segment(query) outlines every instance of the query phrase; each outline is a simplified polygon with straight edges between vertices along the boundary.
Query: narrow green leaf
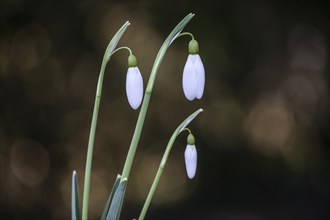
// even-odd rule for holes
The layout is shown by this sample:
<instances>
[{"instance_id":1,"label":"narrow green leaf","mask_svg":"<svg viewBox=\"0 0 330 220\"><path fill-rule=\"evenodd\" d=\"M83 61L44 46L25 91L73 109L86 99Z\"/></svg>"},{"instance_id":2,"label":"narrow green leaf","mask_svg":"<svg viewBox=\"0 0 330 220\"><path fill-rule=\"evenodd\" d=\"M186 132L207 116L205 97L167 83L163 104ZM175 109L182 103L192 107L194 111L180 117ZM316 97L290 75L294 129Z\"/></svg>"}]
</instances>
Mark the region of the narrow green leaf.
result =
<instances>
[{"instance_id":1,"label":"narrow green leaf","mask_svg":"<svg viewBox=\"0 0 330 220\"><path fill-rule=\"evenodd\" d=\"M122 175L118 174L113 186L113 187L111 191L105 207L101 217L101 220L105 220L107 216L110 206L111 203L115 192L118 187L118 186L120 182L121 176Z\"/></svg>"},{"instance_id":2,"label":"narrow green leaf","mask_svg":"<svg viewBox=\"0 0 330 220\"><path fill-rule=\"evenodd\" d=\"M184 120L179 126L176 131L176 132L181 133L186 127L199 113L203 112L203 108L202 110L201 108L197 110Z\"/></svg>"},{"instance_id":3,"label":"narrow green leaf","mask_svg":"<svg viewBox=\"0 0 330 220\"><path fill-rule=\"evenodd\" d=\"M79 202L79 193L78 182L77 175L76 171L73 171L72 178L72 191L71 206L72 216L72 220L76 220L81 219L80 209Z\"/></svg>"},{"instance_id":4,"label":"narrow green leaf","mask_svg":"<svg viewBox=\"0 0 330 220\"><path fill-rule=\"evenodd\" d=\"M119 185L116 190L112 200L110 206L107 216L106 220L118 220L120 216L121 211L124 198L124 194L126 189L127 183L127 178L124 178L119 184Z\"/></svg>"},{"instance_id":5,"label":"narrow green leaf","mask_svg":"<svg viewBox=\"0 0 330 220\"><path fill-rule=\"evenodd\" d=\"M124 33L126 29L130 24L128 20L117 32L111 40L108 45L106 51L104 55L104 57L106 60L106 62L109 61L111 55L118 43Z\"/></svg>"}]
</instances>

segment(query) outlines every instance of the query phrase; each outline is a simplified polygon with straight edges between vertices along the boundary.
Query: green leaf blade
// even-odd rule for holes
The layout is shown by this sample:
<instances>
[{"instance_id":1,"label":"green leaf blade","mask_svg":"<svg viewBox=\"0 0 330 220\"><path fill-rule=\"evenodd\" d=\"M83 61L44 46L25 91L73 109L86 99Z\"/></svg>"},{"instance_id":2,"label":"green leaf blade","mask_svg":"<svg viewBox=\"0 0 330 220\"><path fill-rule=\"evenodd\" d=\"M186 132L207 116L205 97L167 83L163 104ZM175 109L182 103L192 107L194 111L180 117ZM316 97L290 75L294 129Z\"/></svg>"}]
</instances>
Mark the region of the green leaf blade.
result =
<instances>
[{"instance_id":1,"label":"green leaf blade","mask_svg":"<svg viewBox=\"0 0 330 220\"><path fill-rule=\"evenodd\" d=\"M105 207L101 217L101 220L106 220L106 218L108 214L110 207L111 204L115 193L119 185L121 179L121 175L119 174L118 174L113 186L112 190L111 191Z\"/></svg>"},{"instance_id":2,"label":"green leaf blade","mask_svg":"<svg viewBox=\"0 0 330 220\"><path fill-rule=\"evenodd\" d=\"M71 202L72 220L76 220L81 219L80 209L79 202L79 195L78 180L76 171L73 171L72 178L72 191Z\"/></svg>"},{"instance_id":3,"label":"green leaf blade","mask_svg":"<svg viewBox=\"0 0 330 220\"><path fill-rule=\"evenodd\" d=\"M123 202L126 189L127 185L127 178L124 178L119 184L119 185L116 190L112 200L106 220L118 220L120 216Z\"/></svg>"}]
</instances>

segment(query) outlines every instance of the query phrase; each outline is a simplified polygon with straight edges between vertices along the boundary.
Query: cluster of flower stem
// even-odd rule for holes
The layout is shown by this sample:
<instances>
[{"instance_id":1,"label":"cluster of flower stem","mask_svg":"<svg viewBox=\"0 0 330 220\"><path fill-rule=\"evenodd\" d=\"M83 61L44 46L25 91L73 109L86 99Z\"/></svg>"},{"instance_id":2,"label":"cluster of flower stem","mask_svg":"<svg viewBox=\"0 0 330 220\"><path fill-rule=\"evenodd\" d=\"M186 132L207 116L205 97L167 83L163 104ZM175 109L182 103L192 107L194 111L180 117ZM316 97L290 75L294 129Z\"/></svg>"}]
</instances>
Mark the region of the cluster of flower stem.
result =
<instances>
[{"instance_id":1,"label":"cluster of flower stem","mask_svg":"<svg viewBox=\"0 0 330 220\"><path fill-rule=\"evenodd\" d=\"M123 169L122 174L117 177L101 218L102 219L119 219L120 214L130 172L141 134L151 95L159 67L162 61L167 49L176 38L186 35L191 36L192 40L189 42L188 49L189 54L183 71L182 82L183 90L184 94L188 100L200 99L204 93L205 76L204 67L199 55L199 46L193 35L187 32L181 33L184 28L194 15L190 13L176 26L164 42L158 53L153 66L145 92L143 89L143 79L137 64L137 60L129 47L120 47L116 49L117 44L130 23L126 22L118 31L110 42L105 52L101 67L97 88L93 114L90 133L87 152L85 175L82 212L82 216L80 216L77 173L74 170L72 178L72 219L88 219L88 212L90 188L90 181L92 162L93 149L98 115L102 90L103 79L106 65L113 54L120 50L125 49L129 50L128 67L126 78L126 91L128 102L132 108L136 110L141 106L135 129ZM186 127L203 109L198 109L184 120L177 128L174 132L169 141L150 190L138 219L144 219L145 215L147 211L172 147L176 139L181 132L185 130L189 132L187 139L187 146L184 155L187 174L191 180L196 174L197 162L197 153L195 145L195 139L190 130Z\"/></svg>"}]
</instances>

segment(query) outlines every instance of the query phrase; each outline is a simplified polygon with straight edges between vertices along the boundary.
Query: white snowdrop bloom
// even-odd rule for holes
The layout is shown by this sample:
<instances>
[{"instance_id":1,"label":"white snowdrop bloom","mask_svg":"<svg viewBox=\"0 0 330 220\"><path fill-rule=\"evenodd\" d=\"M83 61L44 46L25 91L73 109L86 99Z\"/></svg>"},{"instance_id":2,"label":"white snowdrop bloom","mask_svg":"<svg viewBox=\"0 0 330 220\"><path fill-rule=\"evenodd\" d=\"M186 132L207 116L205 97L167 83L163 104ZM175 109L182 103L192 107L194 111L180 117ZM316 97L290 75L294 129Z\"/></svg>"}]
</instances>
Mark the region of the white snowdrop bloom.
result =
<instances>
[{"instance_id":1,"label":"white snowdrop bloom","mask_svg":"<svg viewBox=\"0 0 330 220\"><path fill-rule=\"evenodd\" d=\"M195 98L199 99L203 96L205 81L205 72L203 64L199 55L197 54L189 54L183 72L182 84L184 93L187 99L191 101L195 99Z\"/></svg>"},{"instance_id":2,"label":"white snowdrop bloom","mask_svg":"<svg viewBox=\"0 0 330 220\"><path fill-rule=\"evenodd\" d=\"M142 101L143 95L143 81L142 76L138 67L136 66L134 67L129 67L127 72L126 81L126 92L129 104L135 111L140 106Z\"/></svg>"},{"instance_id":3,"label":"white snowdrop bloom","mask_svg":"<svg viewBox=\"0 0 330 220\"><path fill-rule=\"evenodd\" d=\"M197 163L197 153L195 145L195 139L189 129L189 134L187 138L187 145L184 154L186 169L189 179L193 179L196 173Z\"/></svg>"},{"instance_id":4,"label":"white snowdrop bloom","mask_svg":"<svg viewBox=\"0 0 330 220\"><path fill-rule=\"evenodd\" d=\"M193 179L196 173L197 165L197 153L195 145L191 145L187 144L184 154L185 159L186 171L189 178L189 179Z\"/></svg>"}]
</instances>

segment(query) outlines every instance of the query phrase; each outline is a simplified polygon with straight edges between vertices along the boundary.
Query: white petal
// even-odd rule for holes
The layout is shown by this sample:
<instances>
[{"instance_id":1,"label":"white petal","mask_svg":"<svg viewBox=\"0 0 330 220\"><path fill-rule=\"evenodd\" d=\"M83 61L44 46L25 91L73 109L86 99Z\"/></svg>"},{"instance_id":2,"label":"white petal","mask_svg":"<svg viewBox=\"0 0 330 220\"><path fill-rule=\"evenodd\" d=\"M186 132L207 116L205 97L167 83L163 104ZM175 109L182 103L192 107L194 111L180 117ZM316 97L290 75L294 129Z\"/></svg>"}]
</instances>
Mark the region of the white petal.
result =
<instances>
[{"instance_id":1,"label":"white petal","mask_svg":"<svg viewBox=\"0 0 330 220\"><path fill-rule=\"evenodd\" d=\"M197 99L201 99L203 95L205 83L205 72L203 64L201 59L199 55L197 54L191 56L194 56L193 61L194 68L197 76L197 84L196 97Z\"/></svg>"},{"instance_id":2,"label":"white petal","mask_svg":"<svg viewBox=\"0 0 330 220\"><path fill-rule=\"evenodd\" d=\"M196 94L198 82L197 79L197 75L195 71L192 59L192 55L189 55L186 62L183 72L182 84L184 93L187 99L191 101L195 99L196 98Z\"/></svg>"},{"instance_id":3,"label":"white petal","mask_svg":"<svg viewBox=\"0 0 330 220\"><path fill-rule=\"evenodd\" d=\"M195 145L187 145L184 153L186 169L188 177L191 179L194 178L195 174L196 174L197 162L197 153Z\"/></svg>"},{"instance_id":4,"label":"white petal","mask_svg":"<svg viewBox=\"0 0 330 220\"><path fill-rule=\"evenodd\" d=\"M126 79L126 92L129 104L133 109L137 109L140 105L142 101L143 95L143 81L142 76L138 68L139 67L132 67L128 68Z\"/></svg>"}]
</instances>

